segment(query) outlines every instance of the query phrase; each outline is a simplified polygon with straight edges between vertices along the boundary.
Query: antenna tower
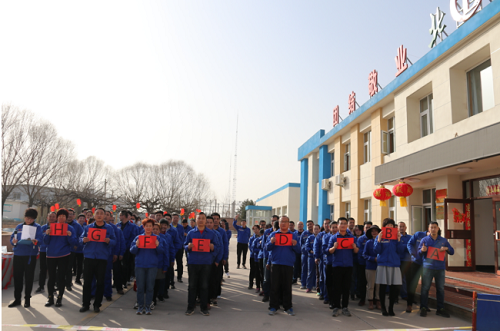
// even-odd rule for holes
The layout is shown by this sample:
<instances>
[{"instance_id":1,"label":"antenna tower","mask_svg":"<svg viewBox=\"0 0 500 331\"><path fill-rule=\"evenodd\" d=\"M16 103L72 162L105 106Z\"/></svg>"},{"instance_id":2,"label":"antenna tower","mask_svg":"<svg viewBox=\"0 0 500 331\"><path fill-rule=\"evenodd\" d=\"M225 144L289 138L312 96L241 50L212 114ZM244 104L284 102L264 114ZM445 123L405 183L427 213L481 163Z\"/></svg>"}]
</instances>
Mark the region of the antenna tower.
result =
<instances>
[{"instance_id":1,"label":"antenna tower","mask_svg":"<svg viewBox=\"0 0 500 331\"><path fill-rule=\"evenodd\" d=\"M232 216L236 215L235 214L236 194L236 184L237 164L237 151L238 131L238 115L237 117L236 135L235 148L234 162L233 171L233 178L232 197L231 196L232 204Z\"/></svg>"}]
</instances>

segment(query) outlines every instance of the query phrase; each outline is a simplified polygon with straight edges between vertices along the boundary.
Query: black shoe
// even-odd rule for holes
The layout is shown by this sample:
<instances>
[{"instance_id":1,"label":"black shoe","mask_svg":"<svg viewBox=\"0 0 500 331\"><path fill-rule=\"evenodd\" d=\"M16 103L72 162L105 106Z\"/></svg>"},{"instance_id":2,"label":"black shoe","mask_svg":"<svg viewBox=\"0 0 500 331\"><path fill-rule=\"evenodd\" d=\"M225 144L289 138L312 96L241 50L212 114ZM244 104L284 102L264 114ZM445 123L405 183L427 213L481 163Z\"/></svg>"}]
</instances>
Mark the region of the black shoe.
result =
<instances>
[{"instance_id":1,"label":"black shoe","mask_svg":"<svg viewBox=\"0 0 500 331\"><path fill-rule=\"evenodd\" d=\"M262 302L269 302L269 296L264 296L262 300Z\"/></svg>"},{"instance_id":2,"label":"black shoe","mask_svg":"<svg viewBox=\"0 0 500 331\"><path fill-rule=\"evenodd\" d=\"M351 294L350 298L352 299L350 300L355 300L356 299L354 294Z\"/></svg>"},{"instance_id":3,"label":"black shoe","mask_svg":"<svg viewBox=\"0 0 500 331\"><path fill-rule=\"evenodd\" d=\"M393 308L389 308L388 315L391 316L395 316L395 314Z\"/></svg>"},{"instance_id":4,"label":"black shoe","mask_svg":"<svg viewBox=\"0 0 500 331\"><path fill-rule=\"evenodd\" d=\"M176 289L175 285L172 284L170 288L171 289Z\"/></svg>"},{"instance_id":5,"label":"black shoe","mask_svg":"<svg viewBox=\"0 0 500 331\"><path fill-rule=\"evenodd\" d=\"M61 307L62 305L62 297L58 296L57 301L56 299L55 307Z\"/></svg>"},{"instance_id":6,"label":"black shoe","mask_svg":"<svg viewBox=\"0 0 500 331\"><path fill-rule=\"evenodd\" d=\"M239 266L238 264L237 269L240 269L240 265Z\"/></svg>"},{"instance_id":7,"label":"black shoe","mask_svg":"<svg viewBox=\"0 0 500 331\"><path fill-rule=\"evenodd\" d=\"M45 307L49 307L53 305L54 305L54 299L53 297L49 297L45 305Z\"/></svg>"},{"instance_id":8,"label":"black shoe","mask_svg":"<svg viewBox=\"0 0 500 331\"><path fill-rule=\"evenodd\" d=\"M162 296L158 296L157 298L160 302L164 302L164 298Z\"/></svg>"},{"instance_id":9,"label":"black shoe","mask_svg":"<svg viewBox=\"0 0 500 331\"><path fill-rule=\"evenodd\" d=\"M253 286L249 286L248 288L249 290L253 289Z\"/></svg>"},{"instance_id":10,"label":"black shoe","mask_svg":"<svg viewBox=\"0 0 500 331\"><path fill-rule=\"evenodd\" d=\"M321 301L325 299L324 298L321 294L318 299Z\"/></svg>"},{"instance_id":11,"label":"black shoe","mask_svg":"<svg viewBox=\"0 0 500 331\"><path fill-rule=\"evenodd\" d=\"M211 314L207 311L209 310L202 310L201 313L203 316L208 316Z\"/></svg>"},{"instance_id":12,"label":"black shoe","mask_svg":"<svg viewBox=\"0 0 500 331\"><path fill-rule=\"evenodd\" d=\"M8 307L11 308L21 305L21 301L18 301L17 300L13 301L10 305L9 303Z\"/></svg>"},{"instance_id":13,"label":"black shoe","mask_svg":"<svg viewBox=\"0 0 500 331\"><path fill-rule=\"evenodd\" d=\"M36 293L40 293L44 292L44 288L45 287L39 286L35 292Z\"/></svg>"},{"instance_id":14,"label":"black shoe","mask_svg":"<svg viewBox=\"0 0 500 331\"><path fill-rule=\"evenodd\" d=\"M243 263L243 269L247 269L245 265Z\"/></svg>"},{"instance_id":15,"label":"black shoe","mask_svg":"<svg viewBox=\"0 0 500 331\"><path fill-rule=\"evenodd\" d=\"M189 316L193 314L194 312L194 310L192 309L187 309L185 313L185 315Z\"/></svg>"},{"instance_id":16,"label":"black shoe","mask_svg":"<svg viewBox=\"0 0 500 331\"><path fill-rule=\"evenodd\" d=\"M117 294L124 295L125 294L123 290L119 290L118 289Z\"/></svg>"},{"instance_id":17,"label":"black shoe","mask_svg":"<svg viewBox=\"0 0 500 331\"><path fill-rule=\"evenodd\" d=\"M168 293L165 293L164 297L165 299L169 299L169 297Z\"/></svg>"},{"instance_id":18,"label":"black shoe","mask_svg":"<svg viewBox=\"0 0 500 331\"><path fill-rule=\"evenodd\" d=\"M80 279L76 279L78 280L75 280L75 284L77 284L81 286L82 286L82 283Z\"/></svg>"},{"instance_id":19,"label":"black shoe","mask_svg":"<svg viewBox=\"0 0 500 331\"><path fill-rule=\"evenodd\" d=\"M382 308L382 315L385 316L389 316L389 314L385 308Z\"/></svg>"},{"instance_id":20,"label":"black shoe","mask_svg":"<svg viewBox=\"0 0 500 331\"><path fill-rule=\"evenodd\" d=\"M24 307L27 308L31 307L30 306L30 299L25 299Z\"/></svg>"},{"instance_id":21,"label":"black shoe","mask_svg":"<svg viewBox=\"0 0 500 331\"><path fill-rule=\"evenodd\" d=\"M426 317L427 315L427 311L425 307L422 307L420 310L420 316L422 317Z\"/></svg>"},{"instance_id":22,"label":"black shoe","mask_svg":"<svg viewBox=\"0 0 500 331\"><path fill-rule=\"evenodd\" d=\"M67 286L66 289L67 291L71 292L72 291L72 287L71 286Z\"/></svg>"},{"instance_id":23,"label":"black shoe","mask_svg":"<svg viewBox=\"0 0 500 331\"><path fill-rule=\"evenodd\" d=\"M100 312L100 308L96 306L94 306L94 313L99 313Z\"/></svg>"},{"instance_id":24,"label":"black shoe","mask_svg":"<svg viewBox=\"0 0 500 331\"><path fill-rule=\"evenodd\" d=\"M329 301L328 300L324 300L323 303L324 304L329 304Z\"/></svg>"},{"instance_id":25,"label":"black shoe","mask_svg":"<svg viewBox=\"0 0 500 331\"><path fill-rule=\"evenodd\" d=\"M336 308L332 305L334 304L329 304L329 309L333 309Z\"/></svg>"},{"instance_id":26,"label":"black shoe","mask_svg":"<svg viewBox=\"0 0 500 331\"><path fill-rule=\"evenodd\" d=\"M178 283L183 283L182 279L178 278L177 282L178 280Z\"/></svg>"},{"instance_id":27,"label":"black shoe","mask_svg":"<svg viewBox=\"0 0 500 331\"><path fill-rule=\"evenodd\" d=\"M106 297L107 302L108 301L112 301L112 297Z\"/></svg>"},{"instance_id":28,"label":"black shoe","mask_svg":"<svg viewBox=\"0 0 500 331\"><path fill-rule=\"evenodd\" d=\"M436 312L436 315L441 316L446 318L450 318L450 316L442 307L440 310L439 308Z\"/></svg>"},{"instance_id":29,"label":"black shoe","mask_svg":"<svg viewBox=\"0 0 500 331\"><path fill-rule=\"evenodd\" d=\"M82 306L79 311L81 313L83 313L89 310L89 306Z\"/></svg>"}]
</instances>

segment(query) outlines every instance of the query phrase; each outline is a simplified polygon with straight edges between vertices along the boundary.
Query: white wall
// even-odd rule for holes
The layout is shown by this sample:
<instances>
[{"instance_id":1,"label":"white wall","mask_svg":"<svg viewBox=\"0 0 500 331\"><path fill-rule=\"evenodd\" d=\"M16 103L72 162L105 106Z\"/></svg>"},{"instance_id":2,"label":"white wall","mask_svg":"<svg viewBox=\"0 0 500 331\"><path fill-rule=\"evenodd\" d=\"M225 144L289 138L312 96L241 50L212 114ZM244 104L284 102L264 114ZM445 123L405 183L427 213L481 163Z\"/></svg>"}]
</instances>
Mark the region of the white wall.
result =
<instances>
[{"instance_id":1,"label":"white wall","mask_svg":"<svg viewBox=\"0 0 500 331\"><path fill-rule=\"evenodd\" d=\"M493 221L492 200L490 199L474 200L474 220L476 259L476 265L494 265L494 251L493 228Z\"/></svg>"}]
</instances>

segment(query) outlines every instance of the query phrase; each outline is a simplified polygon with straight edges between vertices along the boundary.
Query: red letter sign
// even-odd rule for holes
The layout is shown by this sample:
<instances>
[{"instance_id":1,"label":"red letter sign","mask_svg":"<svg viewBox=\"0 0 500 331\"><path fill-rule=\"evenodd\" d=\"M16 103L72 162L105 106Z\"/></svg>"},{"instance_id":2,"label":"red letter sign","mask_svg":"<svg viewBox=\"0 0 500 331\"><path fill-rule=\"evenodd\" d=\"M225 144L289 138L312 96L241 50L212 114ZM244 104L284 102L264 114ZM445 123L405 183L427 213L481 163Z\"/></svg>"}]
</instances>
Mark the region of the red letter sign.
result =
<instances>
[{"instance_id":1,"label":"red letter sign","mask_svg":"<svg viewBox=\"0 0 500 331\"><path fill-rule=\"evenodd\" d=\"M397 236L398 230L397 228L383 227L382 230L382 239L397 240L398 238L398 234Z\"/></svg>"},{"instance_id":2,"label":"red letter sign","mask_svg":"<svg viewBox=\"0 0 500 331\"><path fill-rule=\"evenodd\" d=\"M139 248L148 249L156 249L156 236L139 235Z\"/></svg>"},{"instance_id":3,"label":"red letter sign","mask_svg":"<svg viewBox=\"0 0 500 331\"><path fill-rule=\"evenodd\" d=\"M210 239L201 239L193 238L192 241L194 248L193 246L192 251L199 252L210 252Z\"/></svg>"},{"instance_id":4,"label":"red letter sign","mask_svg":"<svg viewBox=\"0 0 500 331\"><path fill-rule=\"evenodd\" d=\"M51 223L50 226L50 235L53 236L67 236L68 223Z\"/></svg>"},{"instance_id":5,"label":"red letter sign","mask_svg":"<svg viewBox=\"0 0 500 331\"><path fill-rule=\"evenodd\" d=\"M292 246L293 235L291 234L276 233L275 237L276 239L275 245L278 246Z\"/></svg>"},{"instance_id":6,"label":"red letter sign","mask_svg":"<svg viewBox=\"0 0 500 331\"><path fill-rule=\"evenodd\" d=\"M352 245L354 244L354 238L337 238L337 240L338 244L337 249L353 249Z\"/></svg>"},{"instance_id":7,"label":"red letter sign","mask_svg":"<svg viewBox=\"0 0 500 331\"><path fill-rule=\"evenodd\" d=\"M433 247L428 247L428 249L427 258L435 260L444 261L446 251L441 251L440 249Z\"/></svg>"},{"instance_id":8,"label":"red letter sign","mask_svg":"<svg viewBox=\"0 0 500 331\"><path fill-rule=\"evenodd\" d=\"M106 229L90 228L89 227L88 236L89 241L100 242L105 242L106 236Z\"/></svg>"}]
</instances>

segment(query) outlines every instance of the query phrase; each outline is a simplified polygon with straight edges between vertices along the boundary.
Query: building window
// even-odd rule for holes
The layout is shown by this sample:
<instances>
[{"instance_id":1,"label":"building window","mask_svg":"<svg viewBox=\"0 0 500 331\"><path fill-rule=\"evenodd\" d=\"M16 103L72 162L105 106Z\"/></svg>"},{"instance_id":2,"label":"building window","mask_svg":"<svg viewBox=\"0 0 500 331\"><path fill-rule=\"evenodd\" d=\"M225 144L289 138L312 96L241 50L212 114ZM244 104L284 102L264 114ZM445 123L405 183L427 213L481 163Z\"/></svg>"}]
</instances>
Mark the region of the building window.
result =
<instances>
[{"instance_id":1,"label":"building window","mask_svg":"<svg viewBox=\"0 0 500 331\"><path fill-rule=\"evenodd\" d=\"M282 209L282 211L283 215L287 215L287 206L283 206Z\"/></svg>"},{"instance_id":2,"label":"building window","mask_svg":"<svg viewBox=\"0 0 500 331\"><path fill-rule=\"evenodd\" d=\"M350 149L350 143L347 143L345 146L344 163L344 171L349 171L351 168Z\"/></svg>"},{"instance_id":3,"label":"building window","mask_svg":"<svg viewBox=\"0 0 500 331\"><path fill-rule=\"evenodd\" d=\"M335 175L334 160L335 156L334 158L334 152L329 154L331 155L331 176L329 177L333 177Z\"/></svg>"},{"instance_id":4,"label":"building window","mask_svg":"<svg viewBox=\"0 0 500 331\"><path fill-rule=\"evenodd\" d=\"M277 211L277 215L280 216L282 216L281 211L281 207L278 207L276 211Z\"/></svg>"},{"instance_id":5,"label":"building window","mask_svg":"<svg viewBox=\"0 0 500 331\"><path fill-rule=\"evenodd\" d=\"M371 158L370 146L371 136L371 131L364 133L364 163L370 162Z\"/></svg>"},{"instance_id":6,"label":"building window","mask_svg":"<svg viewBox=\"0 0 500 331\"><path fill-rule=\"evenodd\" d=\"M334 220L334 205L330 205L330 220Z\"/></svg>"},{"instance_id":7,"label":"building window","mask_svg":"<svg viewBox=\"0 0 500 331\"><path fill-rule=\"evenodd\" d=\"M350 217L351 213L350 203L348 203L350 202L346 203L345 208L345 217L348 218Z\"/></svg>"},{"instance_id":8,"label":"building window","mask_svg":"<svg viewBox=\"0 0 500 331\"><path fill-rule=\"evenodd\" d=\"M388 130L386 131L382 131L382 135L381 144L382 154L390 154L394 152L395 150L395 135L394 131L395 123L395 117L392 117L387 120L388 126L387 124Z\"/></svg>"},{"instance_id":9,"label":"building window","mask_svg":"<svg viewBox=\"0 0 500 331\"><path fill-rule=\"evenodd\" d=\"M13 200L20 200L21 198L21 193L19 192L12 192L9 197Z\"/></svg>"},{"instance_id":10,"label":"building window","mask_svg":"<svg viewBox=\"0 0 500 331\"><path fill-rule=\"evenodd\" d=\"M433 94L431 94L420 100L420 117L421 137L424 137L428 135L433 133Z\"/></svg>"},{"instance_id":11,"label":"building window","mask_svg":"<svg viewBox=\"0 0 500 331\"><path fill-rule=\"evenodd\" d=\"M396 198L397 197L393 196L389 199L389 218L396 220Z\"/></svg>"},{"instance_id":12,"label":"building window","mask_svg":"<svg viewBox=\"0 0 500 331\"><path fill-rule=\"evenodd\" d=\"M364 200L364 222L372 221L371 220L371 200Z\"/></svg>"},{"instance_id":13,"label":"building window","mask_svg":"<svg viewBox=\"0 0 500 331\"><path fill-rule=\"evenodd\" d=\"M486 62L467 72L468 105L469 109L469 116L473 116L491 108L495 106L494 100L493 75L491 65L491 60L487 60Z\"/></svg>"}]
</instances>

